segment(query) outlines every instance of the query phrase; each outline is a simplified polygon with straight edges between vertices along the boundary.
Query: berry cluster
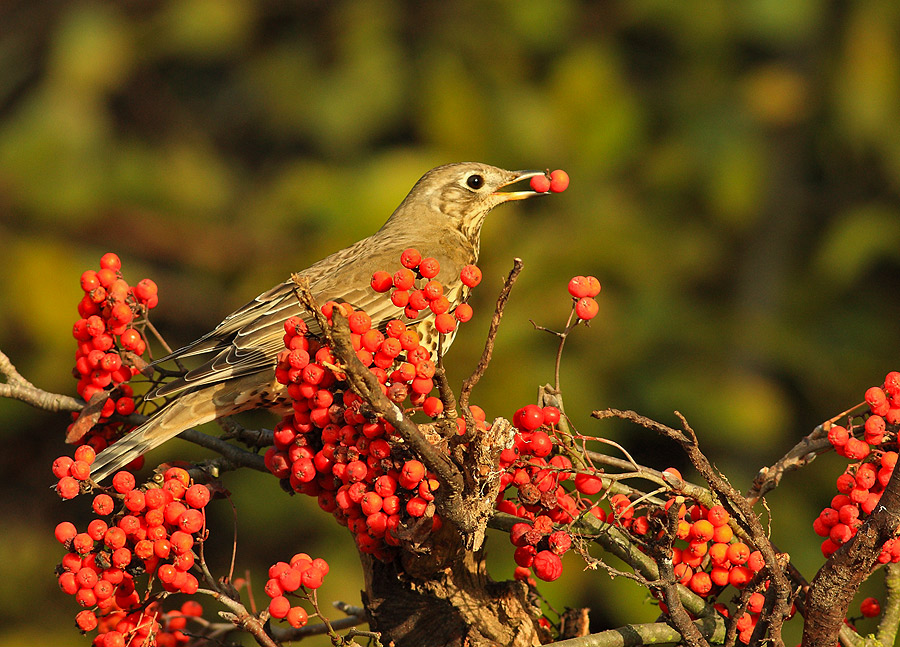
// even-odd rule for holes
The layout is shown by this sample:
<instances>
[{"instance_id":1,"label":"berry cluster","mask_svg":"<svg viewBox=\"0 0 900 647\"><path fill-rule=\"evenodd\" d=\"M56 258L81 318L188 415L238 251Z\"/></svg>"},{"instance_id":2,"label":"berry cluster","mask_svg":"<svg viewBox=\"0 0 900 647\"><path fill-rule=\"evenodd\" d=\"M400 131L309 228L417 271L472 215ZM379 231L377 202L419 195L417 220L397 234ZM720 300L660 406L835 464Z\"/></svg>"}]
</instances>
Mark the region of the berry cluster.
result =
<instances>
[{"instance_id":1,"label":"berry cluster","mask_svg":"<svg viewBox=\"0 0 900 647\"><path fill-rule=\"evenodd\" d=\"M104 403L100 418L87 440L98 452L123 433L122 422L110 422L113 415L127 416L135 411L132 387L127 383L137 371L129 357L142 355L146 349L146 342L135 324L146 316L147 312L158 304L157 286L151 279L143 279L132 287L121 276L121 261L115 253L106 253L101 258L99 271L87 270L81 275L81 287L85 293L78 305L79 320L74 324L73 335L78 344L73 374L78 379L77 392L87 402L97 393L107 391L111 395ZM79 442L80 438L69 438L70 442Z\"/></svg>"},{"instance_id":2,"label":"berry cluster","mask_svg":"<svg viewBox=\"0 0 900 647\"><path fill-rule=\"evenodd\" d=\"M513 418L513 424L517 430L513 446L500 452L499 467L507 471L502 475L496 509L529 520L532 524L518 523L511 530L510 539L517 548L514 555L517 566L515 573L517 579L529 579L532 569L538 578L548 581L557 579L562 573L561 556L571 548L571 537L564 531L554 531L552 524L569 524L585 511L592 507L584 500L574 497L562 484L571 478L574 470L570 459L557 451L559 447L551 437L560 418L559 409L549 406L542 408L532 404L518 409ZM605 512L597 508L590 511L605 520ZM516 490L513 498L506 498L508 491Z\"/></svg>"},{"instance_id":3,"label":"berry cluster","mask_svg":"<svg viewBox=\"0 0 900 647\"><path fill-rule=\"evenodd\" d=\"M273 618L286 620L292 627L299 628L306 625L308 620L308 613L302 606L292 605L288 596L309 599L310 591L318 590L329 570L329 565L323 558L312 559L307 553L298 553L291 558L290 563L278 562L270 567L268 571L269 578L263 590L271 599L267 610Z\"/></svg>"},{"instance_id":4,"label":"berry cluster","mask_svg":"<svg viewBox=\"0 0 900 647\"><path fill-rule=\"evenodd\" d=\"M572 542L571 535L563 530L554 530L552 520L547 515L537 515L532 523L522 522L514 524L510 531L510 539L515 548L514 559L517 565L516 579L527 579L530 574L529 569L533 569L535 575L545 581L553 581L562 575L561 556L570 549Z\"/></svg>"},{"instance_id":5,"label":"berry cluster","mask_svg":"<svg viewBox=\"0 0 900 647\"><path fill-rule=\"evenodd\" d=\"M575 276L569 282L568 287L568 291L575 301L575 311L578 318L587 321L592 319L599 313L599 306L595 299L601 290L601 286L598 280L592 276Z\"/></svg>"},{"instance_id":6,"label":"berry cluster","mask_svg":"<svg viewBox=\"0 0 900 647\"><path fill-rule=\"evenodd\" d=\"M532 177L530 181L530 185L533 190L539 193L553 192L557 193L565 191L569 184L569 177L567 173L560 168L549 173Z\"/></svg>"},{"instance_id":7,"label":"berry cluster","mask_svg":"<svg viewBox=\"0 0 900 647\"><path fill-rule=\"evenodd\" d=\"M85 610L78 614L77 622L82 631L101 630L93 644L105 647L124 645L137 636L157 635L157 645L183 643L176 629L180 621L171 618L174 642L163 642L161 637L167 630L160 626L162 615L146 606L148 597L139 595L135 578L144 573L159 581L165 593L196 593L199 580L190 572L195 563L194 544L202 539L205 526L205 508L211 497L210 490L203 484L193 484L187 471L173 466L164 473L162 485L138 488L133 475L125 470L115 473L110 491L95 494L92 506L97 517L80 533L72 522L61 522L55 529L56 538L68 550L57 570L60 589L73 596ZM94 457L92 448L88 444L77 448L75 464L84 462L88 471Z\"/></svg>"},{"instance_id":8,"label":"berry cluster","mask_svg":"<svg viewBox=\"0 0 900 647\"><path fill-rule=\"evenodd\" d=\"M869 387L864 396L870 410L856 418L851 418L848 426L832 425L828 431L828 438L837 453L851 461L845 470L836 480L837 494L832 498L830 506L823 509L813 523L813 531L824 539L821 548L824 556L828 557L854 536L867 517L876 507L897 463L897 430L900 423L900 372L890 372L881 387ZM900 540L890 539L883 545L878 559L880 563L900 562ZM862 437L856 437L861 430Z\"/></svg>"},{"instance_id":9,"label":"berry cluster","mask_svg":"<svg viewBox=\"0 0 900 647\"><path fill-rule=\"evenodd\" d=\"M418 250L410 248L402 253L400 259L402 267L393 274L383 270L376 271L371 280L372 289L380 293L391 292L390 297L392 303L399 308L403 308L403 313L408 319L415 320L423 310L430 310L435 316L435 327L441 334L448 334L454 331L458 322L465 322L470 320L473 314L472 307L466 303L460 303L450 314L451 304L444 292L444 287L440 281L434 280L440 270L439 261L430 257L423 258ZM467 265L461 271L460 278L465 288L470 289L481 283L482 273L476 265ZM422 287L416 288L417 278Z\"/></svg>"},{"instance_id":10,"label":"berry cluster","mask_svg":"<svg viewBox=\"0 0 900 647\"><path fill-rule=\"evenodd\" d=\"M532 573L539 579L552 582L562 574L561 557L572 547L571 523L585 514L626 529L645 545L661 539L665 532L668 510L676 499L670 499L662 509L649 509L637 515L631 500L623 494L607 495L608 511L593 497L606 491L601 473L588 469L576 470L556 437L560 413L557 408L528 405L517 411L513 419L517 431L514 446L500 453L500 467L506 470L501 479L502 489L495 508L527 520L512 525L509 538L515 547L516 578L526 580ZM678 523L671 556L678 581L702 597L715 596L727 585L743 589L765 565L762 555L737 539L729 523L730 515L722 506L706 507L696 504L689 507L681 503L678 513ZM748 613L738 621L739 639L748 642L762 605L763 595L753 593ZM681 479L676 469L669 468L668 472Z\"/></svg>"},{"instance_id":11,"label":"berry cluster","mask_svg":"<svg viewBox=\"0 0 900 647\"><path fill-rule=\"evenodd\" d=\"M360 550L389 560L392 546L400 545L394 531L401 525L423 517L431 518L432 529L441 523L431 503L439 483L421 462L392 441L393 428L389 423L368 413L361 398L350 390L330 348L309 334L306 323L296 316L285 322L285 349L279 356L275 375L293 400L293 414L283 418L274 431L274 446L265 453L266 466L293 491L317 497L320 506L353 532ZM381 330L373 327L369 315L346 304L326 303L321 310L329 320L337 307L348 320L352 344L360 361L373 372L387 397L396 404L408 403L434 418L443 412L442 400L433 395L435 366L430 349L422 344L416 331L399 319L390 320ZM391 301L411 319L428 307L435 316L436 328L444 334L454 331L457 321L469 320L471 307L461 303L451 315L442 284L435 279L440 267L435 259L422 257L416 249L407 249L401 256L402 268L393 274L377 271L372 278L372 288L381 293L392 290ZM481 272L471 264L462 270L461 279L468 289L480 283ZM483 424L485 414L476 408L472 411Z\"/></svg>"}]
</instances>

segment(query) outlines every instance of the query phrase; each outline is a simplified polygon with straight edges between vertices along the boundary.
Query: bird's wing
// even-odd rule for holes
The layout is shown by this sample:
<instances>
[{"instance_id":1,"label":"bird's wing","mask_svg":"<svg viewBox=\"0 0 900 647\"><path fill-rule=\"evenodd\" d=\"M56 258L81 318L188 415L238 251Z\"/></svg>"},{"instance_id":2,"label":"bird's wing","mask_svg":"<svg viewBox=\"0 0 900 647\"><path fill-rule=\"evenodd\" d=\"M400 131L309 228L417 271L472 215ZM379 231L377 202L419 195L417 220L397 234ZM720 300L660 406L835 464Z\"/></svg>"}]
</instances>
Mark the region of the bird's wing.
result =
<instances>
[{"instance_id":1,"label":"bird's wing","mask_svg":"<svg viewBox=\"0 0 900 647\"><path fill-rule=\"evenodd\" d=\"M208 357L205 361L182 376L158 387L147 394L146 399L168 396L188 389L216 383L254 373L273 369L279 352L283 349L284 321L294 315L304 319L313 335L321 332L314 318L300 303L295 292L296 286L292 280L288 280L263 293L230 315L211 332L192 343L155 362L156 363L193 357ZM402 317L402 311L392 304L388 294L376 293L369 285L368 276L361 280L348 281L346 277L361 274L352 264L360 262L359 257L351 255L325 274L317 274L315 265L300 275L316 276L309 289L320 304L330 300L349 303L356 308L365 310L372 320L374 327L382 327L391 319L400 317L407 323L414 321ZM399 252L384 252L384 267L391 267L399 256ZM371 256L366 259L366 266L380 266L372 260ZM429 314L423 311L417 321Z\"/></svg>"}]
</instances>

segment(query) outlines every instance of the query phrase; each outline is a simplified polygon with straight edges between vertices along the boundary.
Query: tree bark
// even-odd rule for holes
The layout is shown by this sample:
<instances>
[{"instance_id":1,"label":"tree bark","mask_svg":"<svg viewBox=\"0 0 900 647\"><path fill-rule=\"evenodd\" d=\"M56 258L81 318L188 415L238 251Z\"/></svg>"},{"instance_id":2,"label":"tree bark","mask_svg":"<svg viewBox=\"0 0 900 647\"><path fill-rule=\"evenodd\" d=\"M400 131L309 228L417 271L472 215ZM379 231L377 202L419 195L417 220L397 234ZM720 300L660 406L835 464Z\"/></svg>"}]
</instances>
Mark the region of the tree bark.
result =
<instances>
[{"instance_id":1,"label":"tree bark","mask_svg":"<svg viewBox=\"0 0 900 647\"><path fill-rule=\"evenodd\" d=\"M370 629L381 632L383 644L398 647L533 647L549 641L549 635L538 626L539 607L528 600L528 587L519 581L495 582L487 575L483 550L474 552L463 550L458 535L446 526L438 532L432 547L422 553L406 550L390 563L382 562L367 554L361 554L365 583L362 599L370 620Z\"/></svg>"}]
</instances>

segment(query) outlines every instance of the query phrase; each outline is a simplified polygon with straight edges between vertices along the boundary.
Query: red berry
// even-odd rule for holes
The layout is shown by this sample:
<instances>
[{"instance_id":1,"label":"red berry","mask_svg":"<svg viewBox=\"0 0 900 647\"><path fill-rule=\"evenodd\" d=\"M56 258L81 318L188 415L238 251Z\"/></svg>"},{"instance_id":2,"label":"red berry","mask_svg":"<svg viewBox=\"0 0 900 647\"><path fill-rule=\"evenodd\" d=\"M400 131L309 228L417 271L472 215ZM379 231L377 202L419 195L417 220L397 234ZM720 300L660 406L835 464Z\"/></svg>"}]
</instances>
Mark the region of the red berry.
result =
<instances>
[{"instance_id":1,"label":"red berry","mask_svg":"<svg viewBox=\"0 0 900 647\"><path fill-rule=\"evenodd\" d=\"M550 172L550 181L549 190L552 192L557 193L565 191L569 184L569 176L564 170L558 169Z\"/></svg>"},{"instance_id":2,"label":"red berry","mask_svg":"<svg viewBox=\"0 0 900 647\"><path fill-rule=\"evenodd\" d=\"M299 606L295 606L290 608L285 618L290 625L295 628L300 628L306 625L308 621L308 615L304 608Z\"/></svg>"},{"instance_id":3,"label":"red berry","mask_svg":"<svg viewBox=\"0 0 900 647\"><path fill-rule=\"evenodd\" d=\"M426 476L426 469L424 464L417 460L413 459L404 463L399 476L399 482L401 486L407 489L412 489L418 487L419 482Z\"/></svg>"},{"instance_id":4,"label":"red berry","mask_svg":"<svg viewBox=\"0 0 900 647\"><path fill-rule=\"evenodd\" d=\"M393 280L391 274L383 270L379 270L374 273L371 280L371 288L377 292L384 293L391 289L393 285Z\"/></svg>"},{"instance_id":5,"label":"red berry","mask_svg":"<svg viewBox=\"0 0 900 647\"><path fill-rule=\"evenodd\" d=\"M865 399L873 414L880 415L885 415L891 406L883 389L876 387L870 387L865 394Z\"/></svg>"},{"instance_id":6,"label":"red berry","mask_svg":"<svg viewBox=\"0 0 900 647\"><path fill-rule=\"evenodd\" d=\"M532 564L532 568L536 576L545 581L553 581L559 578L562 573L562 564L559 555L551 551L545 550L537 553L534 557Z\"/></svg>"},{"instance_id":7,"label":"red berry","mask_svg":"<svg viewBox=\"0 0 900 647\"><path fill-rule=\"evenodd\" d=\"M586 277L578 275L572 278L568 284L568 290L571 296L577 299L591 296L590 294L591 288L590 283Z\"/></svg>"},{"instance_id":8,"label":"red berry","mask_svg":"<svg viewBox=\"0 0 900 647\"><path fill-rule=\"evenodd\" d=\"M539 193L545 193L550 190L551 180L547 175L538 175L530 178L530 185L533 190Z\"/></svg>"},{"instance_id":9,"label":"red berry","mask_svg":"<svg viewBox=\"0 0 900 647\"><path fill-rule=\"evenodd\" d=\"M55 529L55 537L60 543L64 543L74 538L77 534L77 530L73 523L66 521L58 524Z\"/></svg>"},{"instance_id":10,"label":"red berry","mask_svg":"<svg viewBox=\"0 0 900 647\"><path fill-rule=\"evenodd\" d=\"M472 319L473 313L473 308L467 303L462 303L456 307L453 313L457 320L464 323Z\"/></svg>"},{"instance_id":11,"label":"red berry","mask_svg":"<svg viewBox=\"0 0 900 647\"><path fill-rule=\"evenodd\" d=\"M104 516L112 513L114 509L114 500L108 495L104 493L96 495L93 501L92 507L95 513L99 515Z\"/></svg>"},{"instance_id":12,"label":"red berry","mask_svg":"<svg viewBox=\"0 0 900 647\"><path fill-rule=\"evenodd\" d=\"M96 271L92 270L86 270L81 277L80 282L82 290L87 293L92 291L100 286Z\"/></svg>"},{"instance_id":13,"label":"red berry","mask_svg":"<svg viewBox=\"0 0 900 647\"><path fill-rule=\"evenodd\" d=\"M419 265L418 269L423 278L430 279L436 277L439 273L440 269L440 265L437 259L430 257L422 259Z\"/></svg>"},{"instance_id":14,"label":"red berry","mask_svg":"<svg viewBox=\"0 0 900 647\"><path fill-rule=\"evenodd\" d=\"M742 542L737 542L729 545L727 552L727 558L732 564L739 565L744 564L749 557L751 551L747 545Z\"/></svg>"},{"instance_id":15,"label":"red berry","mask_svg":"<svg viewBox=\"0 0 900 647\"><path fill-rule=\"evenodd\" d=\"M442 401L437 397L432 396L425 399L423 403L423 412L430 417L435 418L443 412L444 406Z\"/></svg>"},{"instance_id":16,"label":"red berry","mask_svg":"<svg viewBox=\"0 0 900 647\"><path fill-rule=\"evenodd\" d=\"M66 476L59 479L56 488L57 492L62 499L71 499L78 495L80 488L79 482L74 478L70 476Z\"/></svg>"},{"instance_id":17,"label":"red berry","mask_svg":"<svg viewBox=\"0 0 900 647\"><path fill-rule=\"evenodd\" d=\"M279 596L275 597L270 601L268 609L271 616L280 619L286 617L289 612L291 607L290 602L287 598L280 594Z\"/></svg>"},{"instance_id":18,"label":"red berry","mask_svg":"<svg viewBox=\"0 0 900 647\"><path fill-rule=\"evenodd\" d=\"M460 275L461 280L465 286L472 288L476 287L482 281L482 272L476 265L470 264L462 268Z\"/></svg>"},{"instance_id":19,"label":"red berry","mask_svg":"<svg viewBox=\"0 0 900 647\"><path fill-rule=\"evenodd\" d=\"M596 277L592 276L587 276L586 279L589 285L589 291L586 296L592 297L596 297L600 293L601 289L601 285L599 281Z\"/></svg>"},{"instance_id":20,"label":"red berry","mask_svg":"<svg viewBox=\"0 0 900 647\"><path fill-rule=\"evenodd\" d=\"M184 498L185 502L190 506L197 509L205 507L211 498L211 494L209 488L202 484L195 484L188 488L185 493Z\"/></svg>"},{"instance_id":21,"label":"red berry","mask_svg":"<svg viewBox=\"0 0 900 647\"><path fill-rule=\"evenodd\" d=\"M578 300L575 307L576 315L581 319L587 321L592 319L599 313L599 307L596 301L590 297L585 297Z\"/></svg>"},{"instance_id":22,"label":"red berry","mask_svg":"<svg viewBox=\"0 0 900 647\"><path fill-rule=\"evenodd\" d=\"M402 252L400 259L401 264L406 268L412 269L418 267L422 259L421 253L416 248L408 248Z\"/></svg>"},{"instance_id":23,"label":"red berry","mask_svg":"<svg viewBox=\"0 0 900 647\"><path fill-rule=\"evenodd\" d=\"M514 421L517 427L526 431L533 431L539 428L544 422L544 414L542 409L536 405L529 404L517 411L514 417Z\"/></svg>"},{"instance_id":24,"label":"red berry","mask_svg":"<svg viewBox=\"0 0 900 647\"><path fill-rule=\"evenodd\" d=\"M712 585L712 581L710 575L704 571L699 571L694 573L688 583L688 587L700 596L706 596L711 591Z\"/></svg>"},{"instance_id":25,"label":"red berry","mask_svg":"<svg viewBox=\"0 0 900 647\"><path fill-rule=\"evenodd\" d=\"M348 324L352 333L362 334L368 331L371 327L371 319L368 314L361 310L359 311L355 311L348 319Z\"/></svg>"},{"instance_id":26,"label":"red berry","mask_svg":"<svg viewBox=\"0 0 900 647\"><path fill-rule=\"evenodd\" d=\"M103 269L107 269L117 271L121 268L121 259L114 253L110 252L103 255L100 260L100 267Z\"/></svg>"},{"instance_id":27,"label":"red berry","mask_svg":"<svg viewBox=\"0 0 900 647\"><path fill-rule=\"evenodd\" d=\"M869 618L877 616L881 613L881 609L880 604L876 598L868 597L861 602L860 609L863 616Z\"/></svg>"},{"instance_id":28,"label":"red berry","mask_svg":"<svg viewBox=\"0 0 900 647\"><path fill-rule=\"evenodd\" d=\"M97 618L93 611L85 609L80 612L76 615L76 624L81 632L88 632L94 630L98 624Z\"/></svg>"},{"instance_id":29,"label":"red berry","mask_svg":"<svg viewBox=\"0 0 900 647\"><path fill-rule=\"evenodd\" d=\"M845 446L849 439L849 432L845 427L838 425L832 425L828 431L827 436L830 443L837 448L841 448Z\"/></svg>"},{"instance_id":30,"label":"red berry","mask_svg":"<svg viewBox=\"0 0 900 647\"><path fill-rule=\"evenodd\" d=\"M394 287L398 290L405 291L410 290L413 286L415 282L415 275L409 268L402 268L395 272L392 279Z\"/></svg>"},{"instance_id":31,"label":"red berry","mask_svg":"<svg viewBox=\"0 0 900 647\"><path fill-rule=\"evenodd\" d=\"M66 476L70 476L70 469L74 462L72 458L68 456L61 456L54 460L52 467L52 473L58 479Z\"/></svg>"},{"instance_id":32,"label":"red berry","mask_svg":"<svg viewBox=\"0 0 900 647\"><path fill-rule=\"evenodd\" d=\"M193 534L200 531L202 529L204 521L203 514L200 510L194 509L188 509L178 519L178 527L183 531L189 534Z\"/></svg>"},{"instance_id":33,"label":"red berry","mask_svg":"<svg viewBox=\"0 0 900 647\"><path fill-rule=\"evenodd\" d=\"M444 334L448 334L454 331L458 322L455 317L447 312L436 315L434 322L435 326L439 333Z\"/></svg>"},{"instance_id":34,"label":"red berry","mask_svg":"<svg viewBox=\"0 0 900 647\"><path fill-rule=\"evenodd\" d=\"M602 479L598 476L593 474L579 473L575 475L574 481L576 489L583 494L590 495L596 494L603 489L603 484Z\"/></svg>"},{"instance_id":35,"label":"red berry","mask_svg":"<svg viewBox=\"0 0 900 647\"><path fill-rule=\"evenodd\" d=\"M158 292L158 287L153 280L145 278L138 282L133 289L134 294L137 299L143 302L148 302L153 297L157 296Z\"/></svg>"},{"instance_id":36,"label":"red berry","mask_svg":"<svg viewBox=\"0 0 900 647\"><path fill-rule=\"evenodd\" d=\"M119 493L124 494L134 489L136 483L134 475L126 471L119 471L114 476L112 480L113 488Z\"/></svg>"}]
</instances>

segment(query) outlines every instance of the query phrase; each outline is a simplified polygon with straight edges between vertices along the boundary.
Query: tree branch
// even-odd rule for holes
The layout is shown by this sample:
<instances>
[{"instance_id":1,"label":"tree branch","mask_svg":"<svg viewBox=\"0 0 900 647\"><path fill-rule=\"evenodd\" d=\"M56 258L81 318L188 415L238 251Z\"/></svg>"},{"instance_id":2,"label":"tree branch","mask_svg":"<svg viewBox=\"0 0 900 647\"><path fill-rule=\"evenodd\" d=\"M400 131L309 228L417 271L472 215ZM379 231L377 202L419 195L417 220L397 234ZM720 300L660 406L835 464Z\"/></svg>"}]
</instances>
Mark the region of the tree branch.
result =
<instances>
[{"instance_id":1,"label":"tree branch","mask_svg":"<svg viewBox=\"0 0 900 647\"><path fill-rule=\"evenodd\" d=\"M0 373L6 377L6 383L0 383L0 396L17 400L24 402L36 408L52 412L71 411L80 411L85 405L84 401L70 396L48 392L36 387L19 374L7 355L0 351Z\"/></svg>"},{"instance_id":2,"label":"tree branch","mask_svg":"<svg viewBox=\"0 0 900 647\"><path fill-rule=\"evenodd\" d=\"M509 298L512 289L524 264L520 258L514 258L513 267L506 279L497 300L494 314L491 321L483 352L478 364L473 372L463 383L459 398L459 404L464 416L467 416L467 429L469 426L469 419L471 415L468 408L471 392L483 375L490 363L499 326L502 319L505 306Z\"/></svg>"}]
</instances>

